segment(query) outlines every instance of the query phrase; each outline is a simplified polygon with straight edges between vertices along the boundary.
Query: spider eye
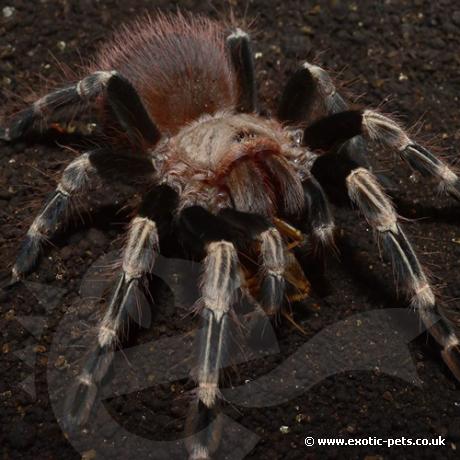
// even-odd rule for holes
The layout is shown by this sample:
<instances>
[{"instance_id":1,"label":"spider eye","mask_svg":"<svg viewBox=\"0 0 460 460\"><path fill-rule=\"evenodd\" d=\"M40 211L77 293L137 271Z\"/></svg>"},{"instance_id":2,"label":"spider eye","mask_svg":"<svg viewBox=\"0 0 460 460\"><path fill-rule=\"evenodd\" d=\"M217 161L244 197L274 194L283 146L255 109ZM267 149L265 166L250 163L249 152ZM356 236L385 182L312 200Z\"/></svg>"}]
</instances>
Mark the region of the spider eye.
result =
<instances>
[{"instance_id":1,"label":"spider eye","mask_svg":"<svg viewBox=\"0 0 460 460\"><path fill-rule=\"evenodd\" d=\"M245 137L245 133L243 131L239 131L239 133L238 131L235 137L235 140L238 142L242 142Z\"/></svg>"},{"instance_id":2,"label":"spider eye","mask_svg":"<svg viewBox=\"0 0 460 460\"><path fill-rule=\"evenodd\" d=\"M256 137L256 133L252 131L247 131L242 130L238 131L235 137L235 140L238 142L243 142L244 140L251 139Z\"/></svg>"}]
</instances>

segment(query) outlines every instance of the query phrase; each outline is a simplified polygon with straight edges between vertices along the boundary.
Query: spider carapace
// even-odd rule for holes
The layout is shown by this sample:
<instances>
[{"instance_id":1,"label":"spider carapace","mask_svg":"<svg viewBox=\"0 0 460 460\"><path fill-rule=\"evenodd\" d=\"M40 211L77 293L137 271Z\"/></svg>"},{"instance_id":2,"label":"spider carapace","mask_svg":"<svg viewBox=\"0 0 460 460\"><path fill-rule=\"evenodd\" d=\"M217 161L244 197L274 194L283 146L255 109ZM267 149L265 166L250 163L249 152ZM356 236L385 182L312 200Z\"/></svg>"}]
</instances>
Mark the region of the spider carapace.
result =
<instances>
[{"instance_id":1,"label":"spider carapace","mask_svg":"<svg viewBox=\"0 0 460 460\"><path fill-rule=\"evenodd\" d=\"M357 136L393 150L414 170L438 182L442 189L459 200L460 180L447 164L411 139L396 121L374 110L349 109L323 68L304 62L286 84L277 113L270 118L259 114L250 38L246 32L203 17L157 14L155 18L147 17L120 31L94 58L80 80L46 95L0 127L0 138L10 143L34 130L47 128L56 115L70 118L92 106L105 137L99 148L83 153L66 167L57 188L29 228L13 268L13 279L20 279L34 268L44 244L75 212L74 201L90 192L118 159L127 159L124 174L149 187L128 230L122 259L113 292L106 299L107 307L98 327L97 339L69 397L68 422L78 426L87 420L100 385L112 361L113 354L128 321L128 310L150 275L161 250L164 229L171 229L185 248L203 261L200 305L202 325L196 369L197 394L187 424L192 432L202 429L217 409L220 397L219 380L235 306L243 294L268 315L276 315L282 310L287 291L293 286L306 294L309 285L291 249L299 233L296 229L300 224L313 249L333 244L334 223L326 195L311 171L316 159ZM438 308L428 280L400 224L394 206L371 171L355 164L348 169L344 179L349 195L380 241L409 300L442 348L442 356L456 377L460 378L460 346L453 327ZM216 434L204 432L188 444L190 459L209 459L217 447ZM255 261L250 268L241 255L252 251Z\"/></svg>"}]
</instances>

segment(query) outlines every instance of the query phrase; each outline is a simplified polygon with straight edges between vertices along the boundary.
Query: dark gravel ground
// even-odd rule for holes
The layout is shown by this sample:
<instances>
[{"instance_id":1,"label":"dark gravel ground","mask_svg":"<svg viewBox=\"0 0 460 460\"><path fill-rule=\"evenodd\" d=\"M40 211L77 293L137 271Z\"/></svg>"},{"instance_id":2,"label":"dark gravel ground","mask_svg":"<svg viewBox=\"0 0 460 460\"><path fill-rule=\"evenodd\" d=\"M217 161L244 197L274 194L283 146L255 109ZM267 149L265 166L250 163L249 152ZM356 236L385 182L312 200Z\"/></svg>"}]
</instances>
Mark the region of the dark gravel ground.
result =
<instances>
[{"instance_id":1,"label":"dark gravel ground","mask_svg":"<svg viewBox=\"0 0 460 460\"><path fill-rule=\"evenodd\" d=\"M171 11L179 4L183 9L217 15L233 6L237 14L256 19L255 49L261 99L269 109L274 106L285 79L301 59L315 59L347 83L347 90L361 97L358 102L375 107L386 101L385 111L399 114L407 126L415 126L419 139L431 142L453 161L460 138L458 109L459 80L460 8L454 0L324 2L288 1L209 2L191 1L176 2L136 0L125 2L116 0L46 1L0 0L0 88L1 106L18 94L30 101L30 92L61 76L58 61L74 67L97 48L108 32L127 19L158 6ZM409 345L421 383L420 387L377 370L347 371L325 379L286 403L266 408L228 407L225 413L261 439L246 458L322 459L327 458L457 458L460 447L460 398L458 386L442 361L436 345L423 334ZM63 373L68 366L62 346L55 344L57 326L78 298L81 278L97 258L119 247L126 216L107 206L101 214L50 249L31 281L47 284L49 290L64 289L62 306L52 309L46 302L40 305L24 284L0 295L0 329L3 335L0 391L1 437L2 458L72 459L80 456L68 442L56 420L49 398L47 374ZM286 322L278 330L280 354L240 367L231 380L234 385L259 377L275 368L319 331L359 312L404 306L404 301L395 299L390 265L381 262L367 226L345 207L336 207L342 263L332 256L328 262L328 287L323 295L308 302L295 317L308 334L304 337ZM402 215L414 221L405 226L426 267L430 270L439 295L453 306L459 296L460 212L450 200L436 195L433 184L409 181L407 169L385 154L378 153L381 168L396 187L393 196ZM24 234L39 201L55 186L55 179L72 154L52 143L0 145L0 217L2 224L2 276L9 272L20 237ZM167 385L156 385L154 376L150 388L110 399L106 404L113 417L128 431L150 440L180 439L192 385L184 379ZM445 436L446 448L384 447L308 448L303 445L305 436L352 437L430 437ZM130 458L129 443L109 429L99 432L101 442L84 441L84 458ZM154 330L141 336L142 343L188 330L191 318L164 310L157 315ZM90 312L70 310L75 320L72 339L78 338L91 325ZM141 452L137 457L155 458L155 450Z\"/></svg>"}]
</instances>

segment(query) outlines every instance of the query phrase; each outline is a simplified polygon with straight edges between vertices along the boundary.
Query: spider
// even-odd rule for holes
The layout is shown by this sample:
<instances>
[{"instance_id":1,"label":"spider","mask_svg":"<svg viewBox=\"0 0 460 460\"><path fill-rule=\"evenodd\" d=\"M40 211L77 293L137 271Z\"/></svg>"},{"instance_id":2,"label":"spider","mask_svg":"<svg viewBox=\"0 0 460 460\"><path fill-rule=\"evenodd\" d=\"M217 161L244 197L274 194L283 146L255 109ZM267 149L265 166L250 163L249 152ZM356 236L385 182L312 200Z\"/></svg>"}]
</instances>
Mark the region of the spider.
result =
<instances>
[{"instance_id":1,"label":"spider","mask_svg":"<svg viewBox=\"0 0 460 460\"><path fill-rule=\"evenodd\" d=\"M204 427L220 406L219 382L232 318L243 293L272 318L281 313L289 290L306 297L309 284L296 259L295 246L302 246L305 233L310 252L333 246L334 223L327 196L311 171L317 159L342 147L361 149L365 141L393 149L413 170L438 182L442 190L460 200L460 180L450 166L410 138L401 125L386 115L370 109L349 109L325 70L306 61L290 78L283 91L276 115L264 116L259 109L250 37L244 31L207 18L177 14L144 18L121 30L95 57L81 80L46 95L16 115L0 129L0 139L10 143L31 133L34 129L48 127L56 115L69 118L91 107L96 108L96 120L104 135L99 148L83 153L67 166L56 189L28 229L12 270L13 281L21 279L35 268L44 244L76 214L75 199L89 193L104 177L118 178L114 171L121 163L123 174L142 186L143 198L129 229L114 287L98 327L97 342L85 362L69 401L68 419L77 426L87 420L99 388L113 360L114 351L127 326L132 306L144 291L165 237L172 234L193 257L203 262L199 310L202 322L195 378L198 392L187 423L192 433ZM460 344L452 325L438 308L431 286L402 227L393 204L371 170L348 161L344 178L349 196L380 242L407 297L442 348L442 358L460 381ZM215 434L205 430L188 445L190 459L209 459L216 450ZM247 254L255 255L249 264Z\"/></svg>"}]
</instances>

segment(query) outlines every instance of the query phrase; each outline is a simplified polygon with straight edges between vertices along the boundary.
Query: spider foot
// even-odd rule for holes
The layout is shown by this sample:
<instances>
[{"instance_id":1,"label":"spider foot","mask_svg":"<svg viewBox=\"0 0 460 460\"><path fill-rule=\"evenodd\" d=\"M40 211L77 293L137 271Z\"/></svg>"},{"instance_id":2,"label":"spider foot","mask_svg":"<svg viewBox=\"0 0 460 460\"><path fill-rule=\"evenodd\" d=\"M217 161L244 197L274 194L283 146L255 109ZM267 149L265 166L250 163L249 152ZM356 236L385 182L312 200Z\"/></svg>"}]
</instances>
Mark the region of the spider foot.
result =
<instances>
[{"instance_id":1,"label":"spider foot","mask_svg":"<svg viewBox=\"0 0 460 460\"><path fill-rule=\"evenodd\" d=\"M9 129L8 128L0 127L0 140L7 141L7 142L11 140L10 137L9 133Z\"/></svg>"},{"instance_id":2,"label":"spider foot","mask_svg":"<svg viewBox=\"0 0 460 460\"><path fill-rule=\"evenodd\" d=\"M402 157L411 167L422 175L428 177L434 177L438 178L440 188L445 191L454 198L460 201L460 180L456 173L445 163L424 147L414 142L410 142L401 152Z\"/></svg>"},{"instance_id":3,"label":"spider foot","mask_svg":"<svg viewBox=\"0 0 460 460\"><path fill-rule=\"evenodd\" d=\"M16 267L13 267L10 280L8 284L4 287L7 289L8 289L14 286L20 282L22 280L23 276L21 276L21 274L17 272Z\"/></svg>"},{"instance_id":4,"label":"spider foot","mask_svg":"<svg viewBox=\"0 0 460 460\"><path fill-rule=\"evenodd\" d=\"M260 302L262 307L269 316L276 316L280 311L284 300L285 288L285 279L282 275L270 274L264 278L261 287L261 297Z\"/></svg>"},{"instance_id":5,"label":"spider foot","mask_svg":"<svg viewBox=\"0 0 460 460\"><path fill-rule=\"evenodd\" d=\"M112 346L103 346L97 345L87 356L83 369L69 393L65 401L64 409L65 417L63 422L67 430L71 431L86 424L94 406L99 389L99 385L106 376L112 365L114 354Z\"/></svg>"},{"instance_id":6,"label":"spider foot","mask_svg":"<svg viewBox=\"0 0 460 460\"><path fill-rule=\"evenodd\" d=\"M31 127L33 123L36 118L36 111L33 107L23 111L17 115L4 127L0 127L0 139L7 142L12 142L17 140L24 136Z\"/></svg>"},{"instance_id":7,"label":"spider foot","mask_svg":"<svg viewBox=\"0 0 460 460\"><path fill-rule=\"evenodd\" d=\"M202 401L198 401L198 404L194 404L189 414L187 421L187 432L189 436L187 443L187 447L189 454L189 460L209 460L220 444L222 429L222 424L221 419L218 414L218 410L216 406L210 407L206 406Z\"/></svg>"},{"instance_id":8,"label":"spider foot","mask_svg":"<svg viewBox=\"0 0 460 460\"><path fill-rule=\"evenodd\" d=\"M94 383L88 384L79 381L77 384L73 386L65 402L65 406L63 423L66 431L71 432L84 425L87 421L92 410L98 392L98 388Z\"/></svg>"},{"instance_id":9,"label":"spider foot","mask_svg":"<svg viewBox=\"0 0 460 460\"><path fill-rule=\"evenodd\" d=\"M34 235L27 235L23 241L20 248L14 265L12 269L10 284L15 284L25 277L29 273L34 269L40 257L42 246L42 237L38 233Z\"/></svg>"},{"instance_id":10,"label":"spider foot","mask_svg":"<svg viewBox=\"0 0 460 460\"><path fill-rule=\"evenodd\" d=\"M460 383L460 345L459 343L446 347L441 353L443 359L446 364L449 368L452 373Z\"/></svg>"}]
</instances>

